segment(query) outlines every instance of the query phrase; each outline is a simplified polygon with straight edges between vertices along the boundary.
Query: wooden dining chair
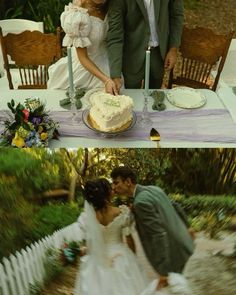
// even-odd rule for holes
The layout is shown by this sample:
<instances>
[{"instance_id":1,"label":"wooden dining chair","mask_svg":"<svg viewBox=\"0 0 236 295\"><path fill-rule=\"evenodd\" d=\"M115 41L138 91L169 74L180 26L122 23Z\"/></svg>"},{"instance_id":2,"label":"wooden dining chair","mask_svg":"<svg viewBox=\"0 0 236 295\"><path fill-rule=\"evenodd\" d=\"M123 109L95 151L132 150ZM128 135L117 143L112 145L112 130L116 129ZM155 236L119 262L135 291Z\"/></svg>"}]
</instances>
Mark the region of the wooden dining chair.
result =
<instances>
[{"instance_id":1,"label":"wooden dining chair","mask_svg":"<svg viewBox=\"0 0 236 295\"><path fill-rule=\"evenodd\" d=\"M43 22L38 22L30 20L24 19L3 19L5 20L0 20L0 26L2 29L3 36L4 36L9 33L20 33L26 30L28 30L32 31L37 30L41 32L44 32L44 26ZM4 75L4 71L3 60L1 48L0 46L0 71L3 72L2 75ZM9 58L9 62L12 64L15 64L10 60Z\"/></svg>"},{"instance_id":2,"label":"wooden dining chair","mask_svg":"<svg viewBox=\"0 0 236 295\"><path fill-rule=\"evenodd\" d=\"M2 29L3 34L4 36L8 33L20 33L26 30L28 30L32 31L37 30L41 32L44 32L44 27L43 22L38 22L30 20L24 19L3 19L5 20L0 20L0 26Z\"/></svg>"},{"instance_id":3,"label":"wooden dining chair","mask_svg":"<svg viewBox=\"0 0 236 295\"><path fill-rule=\"evenodd\" d=\"M177 64L176 64L175 68L170 71L168 84L168 88L172 88L175 85L181 85L196 88L205 88L215 91L226 59L231 40L233 36L233 32L224 35L216 34L210 29L199 27L191 29L191 28L184 27L182 37ZM214 78L212 74L212 70L217 71Z\"/></svg>"},{"instance_id":4,"label":"wooden dining chair","mask_svg":"<svg viewBox=\"0 0 236 295\"><path fill-rule=\"evenodd\" d=\"M11 74L11 67L8 60L8 55L14 62L19 71L21 83L18 87L18 89L42 89L47 88L48 72L48 67L61 57L61 44L60 35L61 29L57 28L56 34L50 33L51 34L46 34L39 31L31 31L27 30L18 34L9 33L5 36L3 36L1 27L0 30L0 41L3 55L4 67L6 71L10 89L14 89Z\"/></svg>"}]
</instances>

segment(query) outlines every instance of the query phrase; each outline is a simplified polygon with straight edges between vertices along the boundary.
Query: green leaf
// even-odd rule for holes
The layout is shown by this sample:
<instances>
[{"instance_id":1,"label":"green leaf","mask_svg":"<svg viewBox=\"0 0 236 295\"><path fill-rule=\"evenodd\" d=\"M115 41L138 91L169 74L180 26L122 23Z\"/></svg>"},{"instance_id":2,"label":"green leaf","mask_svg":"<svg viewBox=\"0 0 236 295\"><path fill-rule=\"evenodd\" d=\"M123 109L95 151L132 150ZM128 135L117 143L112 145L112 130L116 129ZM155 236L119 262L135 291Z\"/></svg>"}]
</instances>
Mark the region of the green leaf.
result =
<instances>
[{"instance_id":1,"label":"green leaf","mask_svg":"<svg viewBox=\"0 0 236 295\"><path fill-rule=\"evenodd\" d=\"M82 103L80 99L78 99L75 104L76 104L76 108L79 109L83 108L82 107Z\"/></svg>"},{"instance_id":2,"label":"green leaf","mask_svg":"<svg viewBox=\"0 0 236 295\"><path fill-rule=\"evenodd\" d=\"M26 130L30 131L31 130L29 125L25 122L23 122L22 125L22 127Z\"/></svg>"},{"instance_id":3,"label":"green leaf","mask_svg":"<svg viewBox=\"0 0 236 295\"><path fill-rule=\"evenodd\" d=\"M17 127L18 126L18 122L14 122L9 126L9 130L15 130Z\"/></svg>"}]
</instances>

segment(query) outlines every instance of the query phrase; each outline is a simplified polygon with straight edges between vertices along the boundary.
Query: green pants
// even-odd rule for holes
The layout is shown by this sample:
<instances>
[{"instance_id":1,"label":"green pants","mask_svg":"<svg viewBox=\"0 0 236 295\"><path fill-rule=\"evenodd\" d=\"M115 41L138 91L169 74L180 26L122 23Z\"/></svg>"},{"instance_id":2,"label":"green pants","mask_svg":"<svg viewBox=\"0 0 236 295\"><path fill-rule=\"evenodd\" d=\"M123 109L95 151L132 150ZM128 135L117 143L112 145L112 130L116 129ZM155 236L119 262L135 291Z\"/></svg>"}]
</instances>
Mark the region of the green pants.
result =
<instances>
[{"instance_id":1,"label":"green pants","mask_svg":"<svg viewBox=\"0 0 236 295\"><path fill-rule=\"evenodd\" d=\"M149 85L149 89L157 89L161 88L162 83L164 74L164 62L161 56L159 47L154 47L156 48L151 49L150 60L150 68ZM144 62L142 77L137 79L137 81L136 81L129 79L129 76L124 73L122 74L124 75L125 87L127 89L137 89L141 88L142 81L145 77L145 64Z\"/></svg>"}]
</instances>

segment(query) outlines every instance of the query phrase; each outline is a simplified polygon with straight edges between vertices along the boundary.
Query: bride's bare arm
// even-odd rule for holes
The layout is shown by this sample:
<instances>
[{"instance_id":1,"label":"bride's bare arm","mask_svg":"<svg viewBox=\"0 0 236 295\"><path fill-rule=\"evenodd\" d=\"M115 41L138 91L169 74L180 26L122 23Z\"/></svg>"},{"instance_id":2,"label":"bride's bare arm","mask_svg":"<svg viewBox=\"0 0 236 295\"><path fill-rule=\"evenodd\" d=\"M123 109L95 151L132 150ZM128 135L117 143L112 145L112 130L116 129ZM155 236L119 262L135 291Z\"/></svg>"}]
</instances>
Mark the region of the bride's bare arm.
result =
<instances>
[{"instance_id":1,"label":"bride's bare arm","mask_svg":"<svg viewBox=\"0 0 236 295\"><path fill-rule=\"evenodd\" d=\"M117 95L118 93L116 86L112 79L106 75L92 62L87 53L87 48L82 48L78 47L77 49L76 47L78 57L80 61L84 68L103 82L105 87L106 92Z\"/></svg>"},{"instance_id":2,"label":"bride's bare arm","mask_svg":"<svg viewBox=\"0 0 236 295\"><path fill-rule=\"evenodd\" d=\"M136 249L134 240L131 234L127 236L126 235L126 240L127 244L131 250L135 253L136 253Z\"/></svg>"}]
</instances>

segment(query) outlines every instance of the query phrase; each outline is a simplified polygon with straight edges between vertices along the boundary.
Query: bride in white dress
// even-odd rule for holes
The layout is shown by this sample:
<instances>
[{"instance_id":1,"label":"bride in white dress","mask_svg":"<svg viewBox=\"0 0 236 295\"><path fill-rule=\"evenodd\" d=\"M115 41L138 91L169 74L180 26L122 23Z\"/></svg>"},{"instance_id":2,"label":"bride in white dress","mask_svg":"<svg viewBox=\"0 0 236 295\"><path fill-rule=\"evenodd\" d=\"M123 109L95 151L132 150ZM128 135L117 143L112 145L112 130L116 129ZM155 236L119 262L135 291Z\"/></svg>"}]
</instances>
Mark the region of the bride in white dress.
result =
<instances>
[{"instance_id":1,"label":"bride in white dress","mask_svg":"<svg viewBox=\"0 0 236 295\"><path fill-rule=\"evenodd\" d=\"M75 286L74 295L168 295L170 291L166 288L156 291L158 283L158 279L148 282L145 272L141 269L136 256L131 250L135 251L135 246L131 234L134 229L132 214L127 206L121 206L118 208L111 205L112 191L110 183L104 177L93 181L87 181L84 188L85 206L85 210L80 216L78 220L80 231L80 239L85 239L86 243L86 254L81 258L79 272L78 272ZM182 278L178 278L181 275L175 274L173 285L178 285L178 294L185 294L185 283Z\"/></svg>"},{"instance_id":2,"label":"bride in white dress","mask_svg":"<svg viewBox=\"0 0 236 295\"><path fill-rule=\"evenodd\" d=\"M112 193L110 184L107 180L102 178L94 181L88 181L85 185L84 193L85 199L85 210L80 216L78 220L80 228L86 241L86 255L81 258L80 269L77 276L74 295L129 295L149 295L156 294L155 289L157 285L157 281L148 286L145 275L141 270L134 254L129 247L133 248L132 241L130 233L132 229L132 223L130 211L127 206L115 207L111 206L110 200ZM127 243L124 242L124 236L127 236Z\"/></svg>"},{"instance_id":3,"label":"bride in white dress","mask_svg":"<svg viewBox=\"0 0 236 295\"><path fill-rule=\"evenodd\" d=\"M72 46L72 61L74 84L76 87L89 89L98 88L104 88L108 92L118 94L116 90L115 83L110 79L109 72L109 68L105 40L108 28L107 13L107 5L108 0L75 0L64 7L65 9L61 16L61 25L66 35L63 40L63 46L70 47ZM48 89L65 89L69 88L67 57L64 57L49 67L49 79L47 85Z\"/></svg>"}]
</instances>

